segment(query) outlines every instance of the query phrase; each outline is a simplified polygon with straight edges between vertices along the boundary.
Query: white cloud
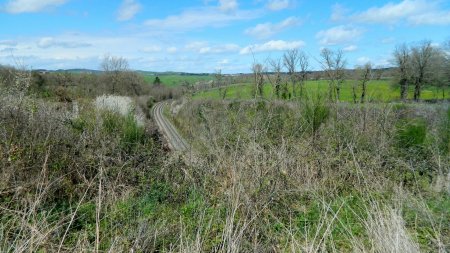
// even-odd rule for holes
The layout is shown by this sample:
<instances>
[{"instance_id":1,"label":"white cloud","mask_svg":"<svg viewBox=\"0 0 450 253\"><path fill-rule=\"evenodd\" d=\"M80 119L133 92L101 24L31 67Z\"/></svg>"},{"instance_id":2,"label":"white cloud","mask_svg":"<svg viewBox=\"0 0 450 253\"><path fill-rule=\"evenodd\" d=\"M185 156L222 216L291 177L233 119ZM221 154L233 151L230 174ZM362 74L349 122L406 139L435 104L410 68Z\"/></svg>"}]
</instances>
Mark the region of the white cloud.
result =
<instances>
[{"instance_id":1,"label":"white cloud","mask_svg":"<svg viewBox=\"0 0 450 253\"><path fill-rule=\"evenodd\" d=\"M259 24L254 27L245 30L246 35L247 34L261 39L270 37L275 34L280 32L285 29L301 24L301 20L295 17L290 17L277 24L269 23L271 22L267 23Z\"/></svg>"},{"instance_id":2,"label":"white cloud","mask_svg":"<svg viewBox=\"0 0 450 253\"><path fill-rule=\"evenodd\" d=\"M191 42L184 47L188 50L193 51L200 54L217 54L226 53L237 52L241 49L238 45L230 43L228 44L219 45L215 45L211 46L208 42L202 41L197 41L195 42Z\"/></svg>"},{"instance_id":3,"label":"white cloud","mask_svg":"<svg viewBox=\"0 0 450 253\"><path fill-rule=\"evenodd\" d=\"M287 8L291 5L291 1L289 0L269 0L269 1L266 6L269 10L275 11L279 11Z\"/></svg>"},{"instance_id":4,"label":"white cloud","mask_svg":"<svg viewBox=\"0 0 450 253\"><path fill-rule=\"evenodd\" d=\"M17 49L15 48L9 47L5 47L7 48L0 49L0 53L6 53L4 52L8 53L11 53Z\"/></svg>"},{"instance_id":5,"label":"white cloud","mask_svg":"<svg viewBox=\"0 0 450 253\"><path fill-rule=\"evenodd\" d=\"M152 53L161 52L162 50L162 48L158 46L148 46L143 48L139 51L146 53Z\"/></svg>"},{"instance_id":6,"label":"white cloud","mask_svg":"<svg viewBox=\"0 0 450 253\"><path fill-rule=\"evenodd\" d=\"M371 61L371 59L367 57L363 56L363 57L356 58L358 59L356 60L358 65L363 65Z\"/></svg>"},{"instance_id":7,"label":"white cloud","mask_svg":"<svg viewBox=\"0 0 450 253\"><path fill-rule=\"evenodd\" d=\"M219 8L221 11L228 12L232 12L236 10L237 10L238 6L237 0L219 0Z\"/></svg>"},{"instance_id":8,"label":"white cloud","mask_svg":"<svg viewBox=\"0 0 450 253\"><path fill-rule=\"evenodd\" d=\"M43 11L49 8L50 8L65 4L69 0L10 0L1 8L3 9L7 12L13 14L26 13L30 13Z\"/></svg>"},{"instance_id":9,"label":"white cloud","mask_svg":"<svg viewBox=\"0 0 450 253\"><path fill-rule=\"evenodd\" d=\"M352 15L352 19L359 22L370 23L395 24L401 21L405 21L410 24L417 25L446 25L450 24L450 10L443 10L443 7L439 4L443 1L429 0L404 0L398 3L388 3L380 7L373 7L363 12Z\"/></svg>"},{"instance_id":10,"label":"white cloud","mask_svg":"<svg viewBox=\"0 0 450 253\"><path fill-rule=\"evenodd\" d=\"M230 63L231 62L227 59L224 59L218 62L216 63L220 65L225 65Z\"/></svg>"},{"instance_id":11,"label":"white cloud","mask_svg":"<svg viewBox=\"0 0 450 253\"><path fill-rule=\"evenodd\" d=\"M172 54L177 52L178 51L177 47L169 47L168 49L167 47L167 52Z\"/></svg>"},{"instance_id":12,"label":"white cloud","mask_svg":"<svg viewBox=\"0 0 450 253\"><path fill-rule=\"evenodd\" d=\"M260 52L281 51L293 49L303 47L305 44L305 42L298 40L300 41L290 41L276 40L272 40L263 44L256 44L248 46L244 48L240 51L240 54L258 53Z\"/></svg>"},{"instance_id":13,"label":"white cloud","mask_svg":"<svg viewBox=\"0 0 450 253\"><path fill-rule=\"evenodd\" d=\"M185 47L186 49L191 50L197 51L202 48L208 46L208 42L202 41L196 41L188 43Z\"/></svg>"},{"instance_id":14,"label":"white cloud","mask_svg":"<svg viewBox=\"0 0 450 253\"><path fill-rule=\"evenodd\" d=\"M17 41L9 40L0 40L0 46L5 46L9 48L16 46L18 44Z\"/></svg>"},{"instance_id":15,"label":"white cloud","mask_svg":"<svg viewBox=\"0 0 450 253\"><path fill-rule=\"evenodd\" d=\"M186 31L194 29L209 27L221 27L233 22L253 19L261 15L259 11L251 11L237 10L232 13L228 12L224 12L217 8L206 7L187 10L178 15L172 15L162 19L152 19L145 21L145 25L153 29L158 30Z\"/></svg>"},{"instance_id":16,"label":"white cloud","mask_svg":"<svg viewBox=\"0 0 450 253\"><path fill-rule=\"evenodd\" d=\"M359 48L355 45L349 45L351 46L344 47L342 50L345 52L352 52L357 50Z\"/></svg>"},{"instance_id":17,"label":"white cloud","mask_svg":"<svg viewBox=\"0 0 450 253\"><path fill-rule=\"evenodd\" d=\"M316 38L319 39L319 44L327 46L331 45L342 44L352 42L358 39L362 33L363 32L359 29L346 26L338 26L325 30L320 31L316 34Z\"/></svg>"},{"instance_id":18,"label":"white cloud","mask_svg":"<svg viewBox=\"0 0 450 253\"><path fill-rule=\"evenodd\" d=\"M39 40L37 44L39 46L37 47L44 48L56 47L69 48L77 48L88 47L92 45L88 43L86 43L75 41L63 41L55 40L54 38L50 37L44 37Z\"/></svg>"},{"instance_id":19,"label":"white cloud","mask_svg":"<svg viewBox=\"0 0 450 253\"><path fill-rule=\"evenodd\" d=\"M126 21L132 19L142 8L141 4L138 2L134 0L123 0L122 4L119 9L117 15L117 19L120 21Z\"/></svg>"},{"instance_id":20,"label":"white cloud","mask_svg":"<svg viewBox=\"0 0 450 253\"><path fill-rule=\"evenodd\" d=\"M346 14L348 13L348 9L346 9L343 5L339 4L335 4L332 8L332 14L330 19L333 21L339 21L345 19Z\"/></svg>"},{"instance_id":21,"label":"white cloud","mask_svg":"<svg viewBox=\"0 0 450 253\"><path fill-rule=\"evenodd\" d=\"M224 53L237 52L241 49L240 48L238 45L234 44L224 44L226 45L221 45L209 47L209 46L204 47L200 48L198 52L201 54L217 54Z\"/></svg>"},{"instance_id":22,"label":"white cloud","mask_svg":"<svg viewBox=\"0 0 450 253\"><path fill-rule=\"evenodd\" d=\"M419 13L430 8L428 4L424 1L420 0L405 0L397 4L389 3L381 7L373 7L364 12L355 15L354 18L359 21L363 22L372 23L393 23L405 17Z\"/></svg>"},{"instance_id":23,"label":"white cloud","mask_svg":"<svg viewBox=\"0 0 450 253\"><path fill-rule=\"evenodd\" d=\"M408 20L411 24L418 25L446 25L450 24L450 11L436 11L438 12L433 12L423 13L409 17Z\"/></svg>"}]
</instances>

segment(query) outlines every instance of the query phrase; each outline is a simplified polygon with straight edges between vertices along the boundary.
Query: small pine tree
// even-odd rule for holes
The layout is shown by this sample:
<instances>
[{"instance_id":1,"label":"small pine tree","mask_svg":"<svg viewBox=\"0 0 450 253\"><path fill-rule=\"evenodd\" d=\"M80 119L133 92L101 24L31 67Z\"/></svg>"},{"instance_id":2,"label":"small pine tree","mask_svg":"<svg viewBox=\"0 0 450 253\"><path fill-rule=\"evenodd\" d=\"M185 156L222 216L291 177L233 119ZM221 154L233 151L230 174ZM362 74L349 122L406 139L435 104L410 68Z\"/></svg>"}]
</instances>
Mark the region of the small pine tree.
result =
<instances>
[{"instance_id":1,"label":"small pine tree","mask_svg":"<svg viewBox=\"0 0 450 253\"><path fill-rule=\"evenodd\" d=\"M159 86L161 83L161 81L159 77L157 75L153 83L155 86Z\"/></svg>"}]
</instances>

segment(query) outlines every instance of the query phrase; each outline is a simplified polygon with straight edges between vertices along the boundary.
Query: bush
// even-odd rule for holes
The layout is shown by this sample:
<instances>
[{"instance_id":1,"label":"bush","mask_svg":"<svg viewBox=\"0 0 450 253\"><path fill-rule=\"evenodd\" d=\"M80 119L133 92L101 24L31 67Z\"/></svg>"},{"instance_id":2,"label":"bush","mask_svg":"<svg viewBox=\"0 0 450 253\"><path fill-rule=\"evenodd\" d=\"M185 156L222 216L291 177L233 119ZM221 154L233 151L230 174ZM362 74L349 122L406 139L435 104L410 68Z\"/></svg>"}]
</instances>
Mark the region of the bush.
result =
<instances>
[{"instance_id":1,"label":"bush","mask_svg":"<svg viewBox=\"0 0 450 253\"><path fill-rule=\"evenodd\" d=\"M439 138L439 144L440 148L443 153L448 155L450 152L450 106L446 111L445 115L444 115L440 126L439 133L439 134L441 138Z\"/></svg>"},{"instance_id":2,"label":"bush","mask_svg":"<svg viewBox=\"0 0 450 253\"><path fill-rule=\"evenodd\" d=\"M322 96L318 95L317 97L305 96L302 104L302 115L307 127L312 133L313 135L317 135L316 134L322 124L325 123L329 116L330 112L329 106L326 103Z\"/></svg>"},{"instance_id":3,"label":"bush","mask_svg":"<svg viewBox=\"0 0 450 253\"><path fill-rule=\"evenodd\" d=\"M407 119L402 121L398 124L397 129L396 138L397 142L397 146L402 149L419 148L424 144L426 137L427 133L427 129L425 121L421 119Z\"/></svg>"},{"instance_id":4,"label":"bush","mask_svg":"<svg viewBox=\"0 0 450 253\"><path fill-rule=\"evenodd\" d=\"M154 99L151 95L147 100L146 105L147 109L150 110L151 110L156 102L155 97Z\"/></svg>"},{"instance_id":5,"label":"bush","mask_svg":"<svg viewBox=\"0 0 450 253\"><path fill-rule=\"evenodd\" d=\"M134 116L134 114L130 113L123 119L122 120L123 123L121 131L122 135L122 143L126 149L130 150L131 148L135 147L139 144L144 144L145 138L145 132L143 127L139 126Z\"/></svg>"}]
</instances>

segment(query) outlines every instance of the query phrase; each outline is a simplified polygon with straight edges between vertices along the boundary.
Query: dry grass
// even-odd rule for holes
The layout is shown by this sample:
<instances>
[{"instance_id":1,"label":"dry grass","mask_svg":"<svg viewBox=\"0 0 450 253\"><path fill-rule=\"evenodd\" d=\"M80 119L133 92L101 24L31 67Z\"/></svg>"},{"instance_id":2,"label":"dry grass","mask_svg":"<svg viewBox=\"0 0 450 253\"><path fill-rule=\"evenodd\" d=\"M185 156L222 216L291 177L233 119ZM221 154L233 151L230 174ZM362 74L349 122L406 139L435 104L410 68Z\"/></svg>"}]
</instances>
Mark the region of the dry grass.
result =
<instances>
[{"instance_id":1,"label":"dry grass","mask_svg":"<svg viewBox=\"0 0 450 253\"><path fill-rule=\"evenodd\" d=\"M274 102L252 101L233 102L189 101L178 106L174 118L176 124L193 145L196 159L187 165L178 154L167 155L162 149L156 133L148 121L145 128L137 126L135 121L116 113L96 112L92 101L79 101L79 117L72 117L71 106L32 98L19 88L2 90L0 98L0 164L1 168L0 193L0 252L125 252L397 252L446 252L449 248L449 232L448 196L442 176L449 173L449 157L440 144L446 106L424 107L407 107L385 104L357 106L330 104L313 98L299 102ZM415 138L415 145L403 146L398 134L421 128L425 124L425 139ZM423 117L424 123L402 124ZM147 106L144 97L138 103Z\"/></svg>"},{"instance_id":2,"label":"dry grass","mask_svg":"<svg viewBox=\"0 0 450 253\"><path fill-rule=\"evenodd\" d=\"M394 199L396 184L405 184L404 191L434 193L431 186L438 171L449 171L448 166L429 154L439 153L433 145L407 150L399 150L395 138L397 127L396 117L412 117L418 114L427 115L430 131L426 138L432 143L433 138L438 138L437 131L442 111L433 107L431 111L426 108L399 110L390 105L371 105L360 107L340 105L331 109L330 117L320 127L317 134L310 134L308 122L303 119L305 111L295 103L282 103L194 101L184 107L174 120L205 159L195 166L202 176L211 175L205 188L215 196L231 196L230 190L239 184L240 193L234 195L239 207L237 213L242 220L253 219L237 243L242 251L264 251L270 248L276 251L307 252L338 252L356 250L364 252L411 252L434 249L442 251L448 247L448 230L438 229L423 233L426 227L435 222L449 222L448 215L430 210L421 214L415 214L417 219L423 219L422 228L413 227L402 219L402 209L394 207L397 201L404 203L411 201L412 195L404 195L404 199ZM410 233L434 239L432 243L419 245L417 238L411 237ZM302 226L298 227L298 217L306 214L315 218L304 221ZM417 202L429 207L429 200L425 198ZM439 158L448 161L448 155L440 153ZM419 178L409 178L410 173Z\"/></svg>"}]
</instances>

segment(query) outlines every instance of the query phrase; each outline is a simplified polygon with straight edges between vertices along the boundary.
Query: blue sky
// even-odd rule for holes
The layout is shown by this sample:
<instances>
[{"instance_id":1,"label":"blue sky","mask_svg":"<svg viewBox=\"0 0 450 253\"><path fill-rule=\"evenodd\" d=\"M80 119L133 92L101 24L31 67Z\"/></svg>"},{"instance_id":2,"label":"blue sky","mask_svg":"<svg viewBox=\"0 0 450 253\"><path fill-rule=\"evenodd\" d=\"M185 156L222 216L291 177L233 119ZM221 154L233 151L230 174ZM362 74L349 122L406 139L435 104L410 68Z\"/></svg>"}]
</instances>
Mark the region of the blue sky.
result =
<instances>
[{"instance_id":1,"label":"blue sky","mask_svg":"<svg viewBox=\"0 0 450 253\"><path fill-rule=\"evenodd\" d=\"M188 0L167 1L119 0L0 0L0 64L23 65L34 68L58 69L63 68L83 68L98 69L102 58L107 54L125 57L133 69L158 71L211 72L220 69L225 73L249 72L253 61L265 62L269 58L279 58L285 50L296 48L304 51L309 55L313 69L319 69L319 56L321 48L342 49L345 53L348 68L369 61L378 66L388 66L395 46L401 43L415 43L425 39L430 40L437 46L450 38L450 0L356 1L258 0Z\"/></svg>"}]
</instances>

